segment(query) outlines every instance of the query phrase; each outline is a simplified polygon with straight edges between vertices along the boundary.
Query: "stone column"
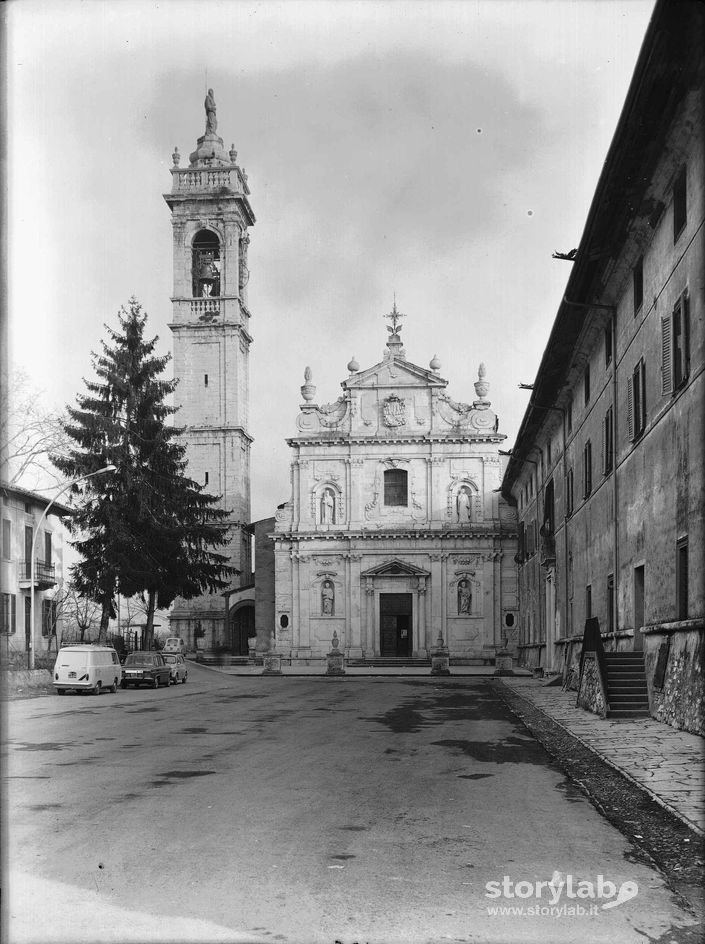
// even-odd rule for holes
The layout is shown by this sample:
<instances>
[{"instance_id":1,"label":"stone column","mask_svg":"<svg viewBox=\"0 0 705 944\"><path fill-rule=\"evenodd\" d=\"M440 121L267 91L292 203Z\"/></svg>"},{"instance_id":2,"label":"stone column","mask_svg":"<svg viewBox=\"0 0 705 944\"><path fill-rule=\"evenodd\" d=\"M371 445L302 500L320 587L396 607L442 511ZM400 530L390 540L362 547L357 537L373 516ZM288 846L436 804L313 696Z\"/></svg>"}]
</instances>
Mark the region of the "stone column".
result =
<instances>
[{"instance_id":1,"label":"stone column","mask_svg":"<svg viewBox=\"0 0 705 944\"><path fill-rule=\"evenodd\" d=\"M429 650L427 644L426 636L427 632L426 627L425 601L426 597L426 577L419 577L417 585L417 605L418 611L417 624L418 628L417 643L417 650L419 657L423 653L427 655Z\"/></svg>"}]
</instances>

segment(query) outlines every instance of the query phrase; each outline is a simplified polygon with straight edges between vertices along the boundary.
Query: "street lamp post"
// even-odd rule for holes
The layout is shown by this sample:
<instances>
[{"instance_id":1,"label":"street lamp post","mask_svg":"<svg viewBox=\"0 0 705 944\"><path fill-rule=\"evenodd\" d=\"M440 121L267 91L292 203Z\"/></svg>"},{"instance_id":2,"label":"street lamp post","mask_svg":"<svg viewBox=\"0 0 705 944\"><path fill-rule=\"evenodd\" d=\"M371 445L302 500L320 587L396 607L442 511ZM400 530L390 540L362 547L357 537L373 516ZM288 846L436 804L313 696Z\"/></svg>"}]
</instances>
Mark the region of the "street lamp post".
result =
<instances>
[{"instance_id":1,"label":"street lamp post","mask_svg":"<svg viewBox=\"0 0 705 944\"><path fill-rule=\"evenodd\" d=\"M36 566L35 553L36 541L43 522L46 518L51 508L63 493L77 483L103 473L116 471L116 466L108 465L98 470L79 477L65 484L46 506L34 530L31 548L30 573L30 627L28 649L28 669L34 669L34 648L33 644L34 632L34 609Z\"/></svg>"}]
</instances>

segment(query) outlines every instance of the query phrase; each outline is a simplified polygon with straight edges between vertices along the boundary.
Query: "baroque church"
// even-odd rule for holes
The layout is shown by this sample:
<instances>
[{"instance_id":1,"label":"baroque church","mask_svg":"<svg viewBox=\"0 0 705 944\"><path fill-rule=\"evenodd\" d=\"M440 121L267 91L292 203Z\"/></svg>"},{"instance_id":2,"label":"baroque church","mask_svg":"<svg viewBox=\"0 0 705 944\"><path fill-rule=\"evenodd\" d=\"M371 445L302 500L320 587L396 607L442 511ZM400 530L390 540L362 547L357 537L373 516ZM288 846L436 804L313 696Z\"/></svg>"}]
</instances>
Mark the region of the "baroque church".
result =
<instances>
[{"instance_id":1,"label":"baroque church","mask_svg":"<svg viewBox=\"0 0 705 944\"><path fill-rule=\"evenodd\" d=\"M172 189L164 197L172 216L174 281L171 324L179 417L184 429L189 474L229 510L227 555L237 575L226 592L176 602L170 615L170 633L183 637L189 649L219 649L246 656L256 633L259 653L275 643L279 654L295 663L323 659L334 636L349 659L402 658L428 659L440 636L453 658L489 659L516 635L516 514L498 494L503 470L499 448L504 439L487 395L489 387L481 364L472 404L452 401L435 355L426 369L407 361L402 342L400 314L394 305L383 361L363 371L353 359L336 402L318 405L309 367L306 371L296 437L292 438L291 497L272 518L254 525L250 516L249 349L252 341L247 293L249 230L255 222L246 174L218 134L215 97L210 89L205 101L206 127L184 167L177 147L172 156ZM257 581L253 574L253 534L257 543Z\"/></svg>"},{"instance_id":2,"label":"baroque church","mask_svg":"<svg viewBox=\"0 0 705 944\"><path fill-rule=\"evenodd\" d=\"M475 389L477 399L469 404L451 400L436 356L425 369L407 360L401 337L400 314L394 305L383 360L364 370L352 359L338 400L318 405L310 368L306 368L296 436L287 440L292 451L290 500L277 511L274 534L276 650L294 663L321 660L330 649L334 634L347 659L368 661L387 658L427 659L441 636L452 658L492 660L497 650L515 641L517 608L515 511L498 494L503 471L499 447L504 439L487 395L490 387L481 363Z\"/></svg>"}]
</instances>

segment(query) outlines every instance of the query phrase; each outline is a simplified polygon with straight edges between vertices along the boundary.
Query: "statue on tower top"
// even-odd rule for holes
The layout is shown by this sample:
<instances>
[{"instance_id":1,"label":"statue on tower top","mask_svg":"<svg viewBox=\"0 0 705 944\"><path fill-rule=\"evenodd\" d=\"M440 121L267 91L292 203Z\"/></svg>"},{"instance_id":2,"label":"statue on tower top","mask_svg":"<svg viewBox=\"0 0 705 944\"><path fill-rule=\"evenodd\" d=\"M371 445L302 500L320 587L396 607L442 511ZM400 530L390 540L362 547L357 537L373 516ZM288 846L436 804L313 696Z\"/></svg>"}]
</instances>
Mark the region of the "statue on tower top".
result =
<instances>
[{"instance_id":1,"label":"statue on tower top","mask_svg":"<svg viewBox=\"0 0 705 944\"><path fill-rule=\"evenodd\" d=\"M216 105L214 97L213 89L208 89L208 93L205 99L204 105L206 113L206 125L205 134L215 134L217 130Z\"/></svg>"}]
</instances>

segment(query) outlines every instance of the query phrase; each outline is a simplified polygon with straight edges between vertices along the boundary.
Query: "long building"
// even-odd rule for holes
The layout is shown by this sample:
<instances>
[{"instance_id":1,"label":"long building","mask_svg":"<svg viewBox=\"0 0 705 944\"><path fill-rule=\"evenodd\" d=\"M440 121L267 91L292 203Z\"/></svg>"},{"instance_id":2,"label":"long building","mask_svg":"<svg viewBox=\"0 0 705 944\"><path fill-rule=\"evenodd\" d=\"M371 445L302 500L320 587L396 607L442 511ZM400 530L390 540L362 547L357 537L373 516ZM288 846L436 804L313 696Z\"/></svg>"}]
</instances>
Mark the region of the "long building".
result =
<instances>
[{"instance_id":1,"label":"long building","mask_svg":"<svg viewBox=\"0 0 705 944\"><path fill-rule=\"evenodd\" d=\"M681 728L703 731L703 619L705 615L705 305L705 154L703 144L703 97L705 13L701 3L657 2L578 247L563 299L559 307L502 484L503 495L519 510L520 653L524 664L567 673L578 664L587 619L598 619L603 649L609 652L642 651L651 714Z\"/></svg>"}]
</instances>

